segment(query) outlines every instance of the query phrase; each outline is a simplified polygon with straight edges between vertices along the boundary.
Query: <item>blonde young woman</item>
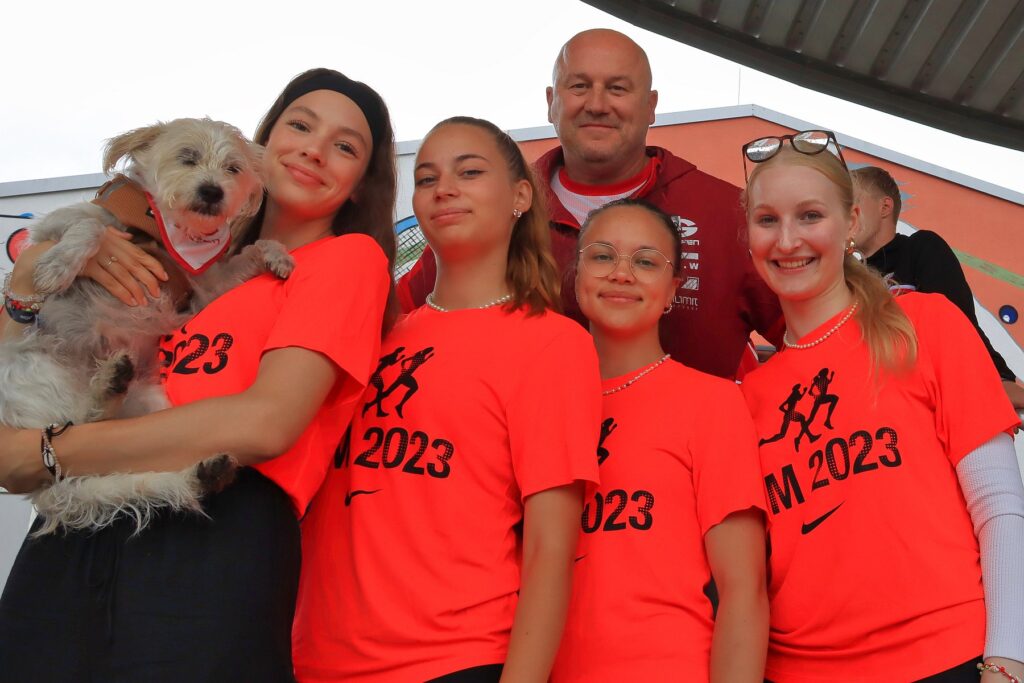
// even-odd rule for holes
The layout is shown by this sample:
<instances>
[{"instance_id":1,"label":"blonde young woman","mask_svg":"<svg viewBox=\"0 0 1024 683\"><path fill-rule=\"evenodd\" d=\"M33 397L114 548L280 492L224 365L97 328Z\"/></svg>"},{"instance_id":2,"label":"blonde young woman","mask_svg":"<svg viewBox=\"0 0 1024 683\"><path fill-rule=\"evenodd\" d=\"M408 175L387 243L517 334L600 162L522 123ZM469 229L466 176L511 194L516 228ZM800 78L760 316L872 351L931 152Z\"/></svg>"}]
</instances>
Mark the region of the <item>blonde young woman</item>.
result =
<instances>
[{"instance_id":1,"label":"blonde young woman","mask_svg":"<svg viewBox=\"0 0 1024 683\"><path fill-rule=\"evenodd\" d=\"M963 314L941 296L912 293L893 299L883 281L849 255L858 220L850 177L833 134L823 131L759 139L743 147L747 163L753 162L746 189L749 246L756 269L780 299L786 322L785 347L741 385L761 442L760 457L770 515L770 638L766 677L777 683L831 681L977 681L980 668L985 683L1020 679L1024 667L1024 495L1009 433L1019 424L980 341Z\"/></svg>"},{"instance_id":2,"label":"blonde young woman","mask_svg":"<svg viewBox=\"0 0 1024 683\"><path fill-rule=\"evenodd\" d=\"M304 562L295 633L296 673L301 681L405 682L435 680L450 682L546 681L566 618L584 483L597 481L596 446L600 391L596 355L587 331L556 312L559 292L543 202L520 150L509 136L487 121L460 117L439 123L426 137L416 157L413 204L419 223L438 260L438 276L426 305L409 313L384 340L380 360L352 427L304 523Z\"/></svg>"}]
</instances>

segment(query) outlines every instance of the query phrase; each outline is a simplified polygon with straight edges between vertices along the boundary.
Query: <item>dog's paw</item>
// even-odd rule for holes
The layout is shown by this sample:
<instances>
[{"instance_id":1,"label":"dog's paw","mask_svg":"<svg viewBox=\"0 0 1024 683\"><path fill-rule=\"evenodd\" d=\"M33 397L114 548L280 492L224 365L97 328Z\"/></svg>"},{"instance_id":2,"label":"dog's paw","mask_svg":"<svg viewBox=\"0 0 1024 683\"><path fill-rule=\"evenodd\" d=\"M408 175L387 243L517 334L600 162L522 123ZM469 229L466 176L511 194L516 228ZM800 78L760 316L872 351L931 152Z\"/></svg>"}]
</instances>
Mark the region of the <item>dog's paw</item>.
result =
<instances>
[{"instance_id":1,"label":"dog's paw","mask_svg":"<svg viewBox=\"0 0 1024 683\"><path fill-rule=\"evenodd\" d=\"M55 247L45 254L37 262L33 274L34 285L37 293L42 296L50 296L67 290L73 283L78 275L78 271L70 267L62 256Z\"/></svg>"},{"instance_id":2,"label":"dog's paw","mask_svg":"<svg viewBox=\"0 0 1024 683\"><path fill-rule=\"evenodd\" d=\"M37 292L43 295L56 294L69 288L88 262L97 252L106 224L113 222L113 217L98 207L86 204L67 207L53 212L32 230L32 240L55 239L59 240L36 262L33 275Z\"/></svg>"},{"instance_id":3,"label":"dog's paw","mask_svg":"<svg viewBox=\"0 0 1024 683\"><path fill-rule=\"evenodd\" d=\"M110 419L118 414L130 385L135 377L136 371L135 364L127 351L122 350L116 352L109 357L99 362L97 368L90 381L91 407L90 421L106 419Z\"/></svg>"},{"instance_id":4,"label":"dog's paw","mask_svg":"<svg viewBox=\"0 0 1024 683\"><path fill-rule=\"evenodd\" d=\"M101 367L102 372L105 376L105 385L109 393L120 395L126 393L129 385L135 376L135 365L127 351L118 351L105 361Z\"/></svg>"},{"instance_id":5,"label":"dog's paw","mask_svg":"<svg viewBox=\"0 0 1024 683\"><path fill-rule=\"evenodd\" d=\"M234 481L238 468L238 463L230 455L222 454L199 463L196 467L196 476L204 493L217 493L223 490Z\"/></svg>"},{"instance_id":6,"label":"dog's paw","mask_svg":"<svg viewBox=\"0 0 1024 683\"><path fill-rule=\"evenodd\" d=\"M294 269L295 263L293 258L281 243L275 240L257 240L253 245L259 250L263 263L267 269L282 279L286 279L290 276Z\"/></svg>"}]
</instances>

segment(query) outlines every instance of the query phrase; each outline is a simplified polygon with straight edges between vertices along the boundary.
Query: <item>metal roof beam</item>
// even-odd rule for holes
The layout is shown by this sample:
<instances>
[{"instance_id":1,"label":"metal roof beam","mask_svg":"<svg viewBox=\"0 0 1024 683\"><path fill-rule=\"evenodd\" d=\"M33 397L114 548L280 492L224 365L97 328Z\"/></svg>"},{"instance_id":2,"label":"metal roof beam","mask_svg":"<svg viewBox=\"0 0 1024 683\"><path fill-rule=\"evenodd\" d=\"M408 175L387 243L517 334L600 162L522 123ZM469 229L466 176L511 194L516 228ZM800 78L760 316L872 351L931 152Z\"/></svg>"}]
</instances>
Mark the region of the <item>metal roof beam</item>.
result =
<instances>
[{"instance_id":1,"label":"metal roof beam","mask_svg":"<svg viewBox=\"0 0 1024 683\"><path fill-rule=\"evenodd\" d=\"M976 25L984 7L984 0L961 0L961 4L948 23L946 28L912 82L910 89L919 92L927 92L939 73L943 72L953 59L962 49L968 36Z\"/></svg>"},{"instance_id":2,"label":"metal roof beam","mask_svg":"<svg viewBox=\"0 0 1024 683\"><path fill-rule=\"evenodd\" d=\"M805 44L807 35L821 11L823 4L823 0L804 0L798 10L784 42L785 48L801 53Z\"/></svg>"},{"instance_id":3,"label":"metal roof beam","mask_svg":"<svg viewBox=\"0 0 1024 683\"><path fill-rule=\"evenodd\" d=\"M717 22L720 9L721 9L721 0L702 0L700 10L701 17L709 21Z\"/></svg>"},{"instance_id":4,"label":"metal roof beam","mask_svg":"<svg viewBox=\"0 0 1024 683\"><path fill-rule=\"evenodd\" d=\"M845 66L846 59L853 45L857 43L864 34L866 26L878 7L880 0L857 0L851 6L829 53L827 57L828 61L840 67Z\"/></svg>"},{"instance_id":5,"label":"metal roof beam","mask_svg":"<svg viewBox=\"0 0 1024 683\"><path fill-rule=\"evenodd\" d=\"M994 113L1001 116L1009 116L1010 113L1024 95L1024 72L1022 72L1015 81L995 108Z\"/></svg>"},{"instance_id":6,"label":"metal roof beam","mask_svg":"<svg viewBox=\"0 0 1024 683\"><path fill-rule=\"evenodd\" d=\"M893 65L903 54L909 42L914 35L933 0L909 0L905 6L878 53L869 73L872 77L884 80L888 75Z\"/></svg>"},{"instance_id":7,"label":"metal roof beam","mask_svg":"<svg viewBox=\"0 0 1024 683\"><path fill-rule=\"evenodd\" d=\"M1024 37L1024 2L1018 2L1014 8L970 72L952 99L956 104L966 104L973 96L979 87L986 85L992 75L1013 47L1021 42Z\"/></svg>"},{"instance_id":8,"label":"metal roof beam","mask_svg":"<svg viewBox=\"0 0 1024 683\"><path fill-rule=\"evenodd\" d=\"M759 39L764 26L765 21L773 3L771 0L752 0L745 16L742 31Z\"/></svg>"}]
</instances>

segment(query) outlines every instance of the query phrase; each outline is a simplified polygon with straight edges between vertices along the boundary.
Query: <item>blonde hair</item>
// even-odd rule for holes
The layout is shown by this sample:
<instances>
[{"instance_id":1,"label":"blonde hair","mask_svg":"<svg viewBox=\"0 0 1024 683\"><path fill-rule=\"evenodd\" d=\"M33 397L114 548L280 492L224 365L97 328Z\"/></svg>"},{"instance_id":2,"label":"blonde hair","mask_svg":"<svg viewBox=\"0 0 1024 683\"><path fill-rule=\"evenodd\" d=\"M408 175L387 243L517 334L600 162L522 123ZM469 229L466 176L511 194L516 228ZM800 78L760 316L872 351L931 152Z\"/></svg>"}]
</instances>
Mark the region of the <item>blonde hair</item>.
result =
<instances>
[{"instance_id":1,"label":"blonde hair","mask_svg":"<svg viewBox=\"0 0 1024 683\"><path fill-rule=\"evenodd\" d=\"M466 125L480 129L490 134L504 158L513 181L527 180L533 191L531 207L518 218L513 228L508 251L505 280L511 290L512 298L507 305L508 311L526 307L528 315L538 315L550 310L561 313L560 274L552 252L545 190L537 181L533 172L515 141L505 132L489 121L465 116L457 116L442 121L433 127L426 137L448 125Z\"/></svg>"},{"instance_id":2,"label":"blonde hair","mask_svg":"<svg viewBox=\"0 0 1024 683\"><path fill-rule=\"evenodd\" d=\"M860 190L867 191L876 196L887 197L893 202L892 217L894 222L898 221L902 206L902 200L900 191L896 182L889 172L879 167L873 166L864 166L850 172L853 181Z\"/></svg>"},{"instance_id":3,"label":"blonde hair","mask_svg":"<svg viewBox=\"0 0 1024 683\"><path fill-rule=\"evenodd\" d=\"M844 255L843 270L845 282L858 306L855 317L861 329L873 368L896 374L910 368L917 359L917 337L913 325L891 294L888 286L879 274L849 255ZM827 151L812 155L803 154L785 146L776 155L767 161L756 164L748 179L742 198L748 221L750 217L747 194L764 168L781 165L802 166L819 172L836 185L843 210L850 216L854 203L853 182L849 173L838 157Z\"/></svg>"}]
</instances>

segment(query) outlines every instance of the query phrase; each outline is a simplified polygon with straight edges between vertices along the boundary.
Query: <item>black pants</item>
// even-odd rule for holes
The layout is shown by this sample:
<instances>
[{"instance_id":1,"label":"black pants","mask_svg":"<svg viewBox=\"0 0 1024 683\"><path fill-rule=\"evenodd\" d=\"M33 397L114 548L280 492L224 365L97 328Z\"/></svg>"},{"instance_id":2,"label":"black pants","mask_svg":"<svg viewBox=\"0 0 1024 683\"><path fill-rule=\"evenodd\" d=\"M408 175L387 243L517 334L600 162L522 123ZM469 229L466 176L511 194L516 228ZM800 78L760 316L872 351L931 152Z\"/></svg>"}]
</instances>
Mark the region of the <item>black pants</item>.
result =
<instances>
[{"instance_id":1,"label":"black pants","mask_svg":"<svg viewBox=\"0 0 1024 683\"><path fill-rule=\"evenodd\" d=\"M290 641L301 556L298 524L284 491L255 471L245 467L227 490L208 498L203 507L209 519L195 514L159 515L142 534L132 537L133 525L124 518L96 533L57 534L24 541L0 600L0 677L5 683L242 682L276 683L293 680Z\"/></svg>"},{"instance_id":2,"label":"black pants","mask_svg":"<svg viewBox=\"0 0 1024 683\"><path fill-rule=\"evenodd\" d=\"M979 656L953 668L918 681L917 683L977 683L979 679L979 672L977 668L977 664L982 662L982 655Z\"/></svg>"},{"instance_id":3,"label":"black pants","mask_svg":"<svg viewBox=\"0 0 1024 683\"><path fill-rule=\"evenodd\" d=\"M493 664L474 667L455 672L427 681L427 683L498 683L502 674L503 664Z\"/></svg>"},{"instance_id":4,"label":"black pants","mask_svg":"<svg viewBox=\"0 0 1024 683\"><path fill-rule=\"evenodd\" d=\"M979 673L976 667L977 664L982 662L982 655L950 669L917 681L913 683L977 683L979 679ZM772 683L767 678L764 683Z\"/></svg>"}]
</instances>

